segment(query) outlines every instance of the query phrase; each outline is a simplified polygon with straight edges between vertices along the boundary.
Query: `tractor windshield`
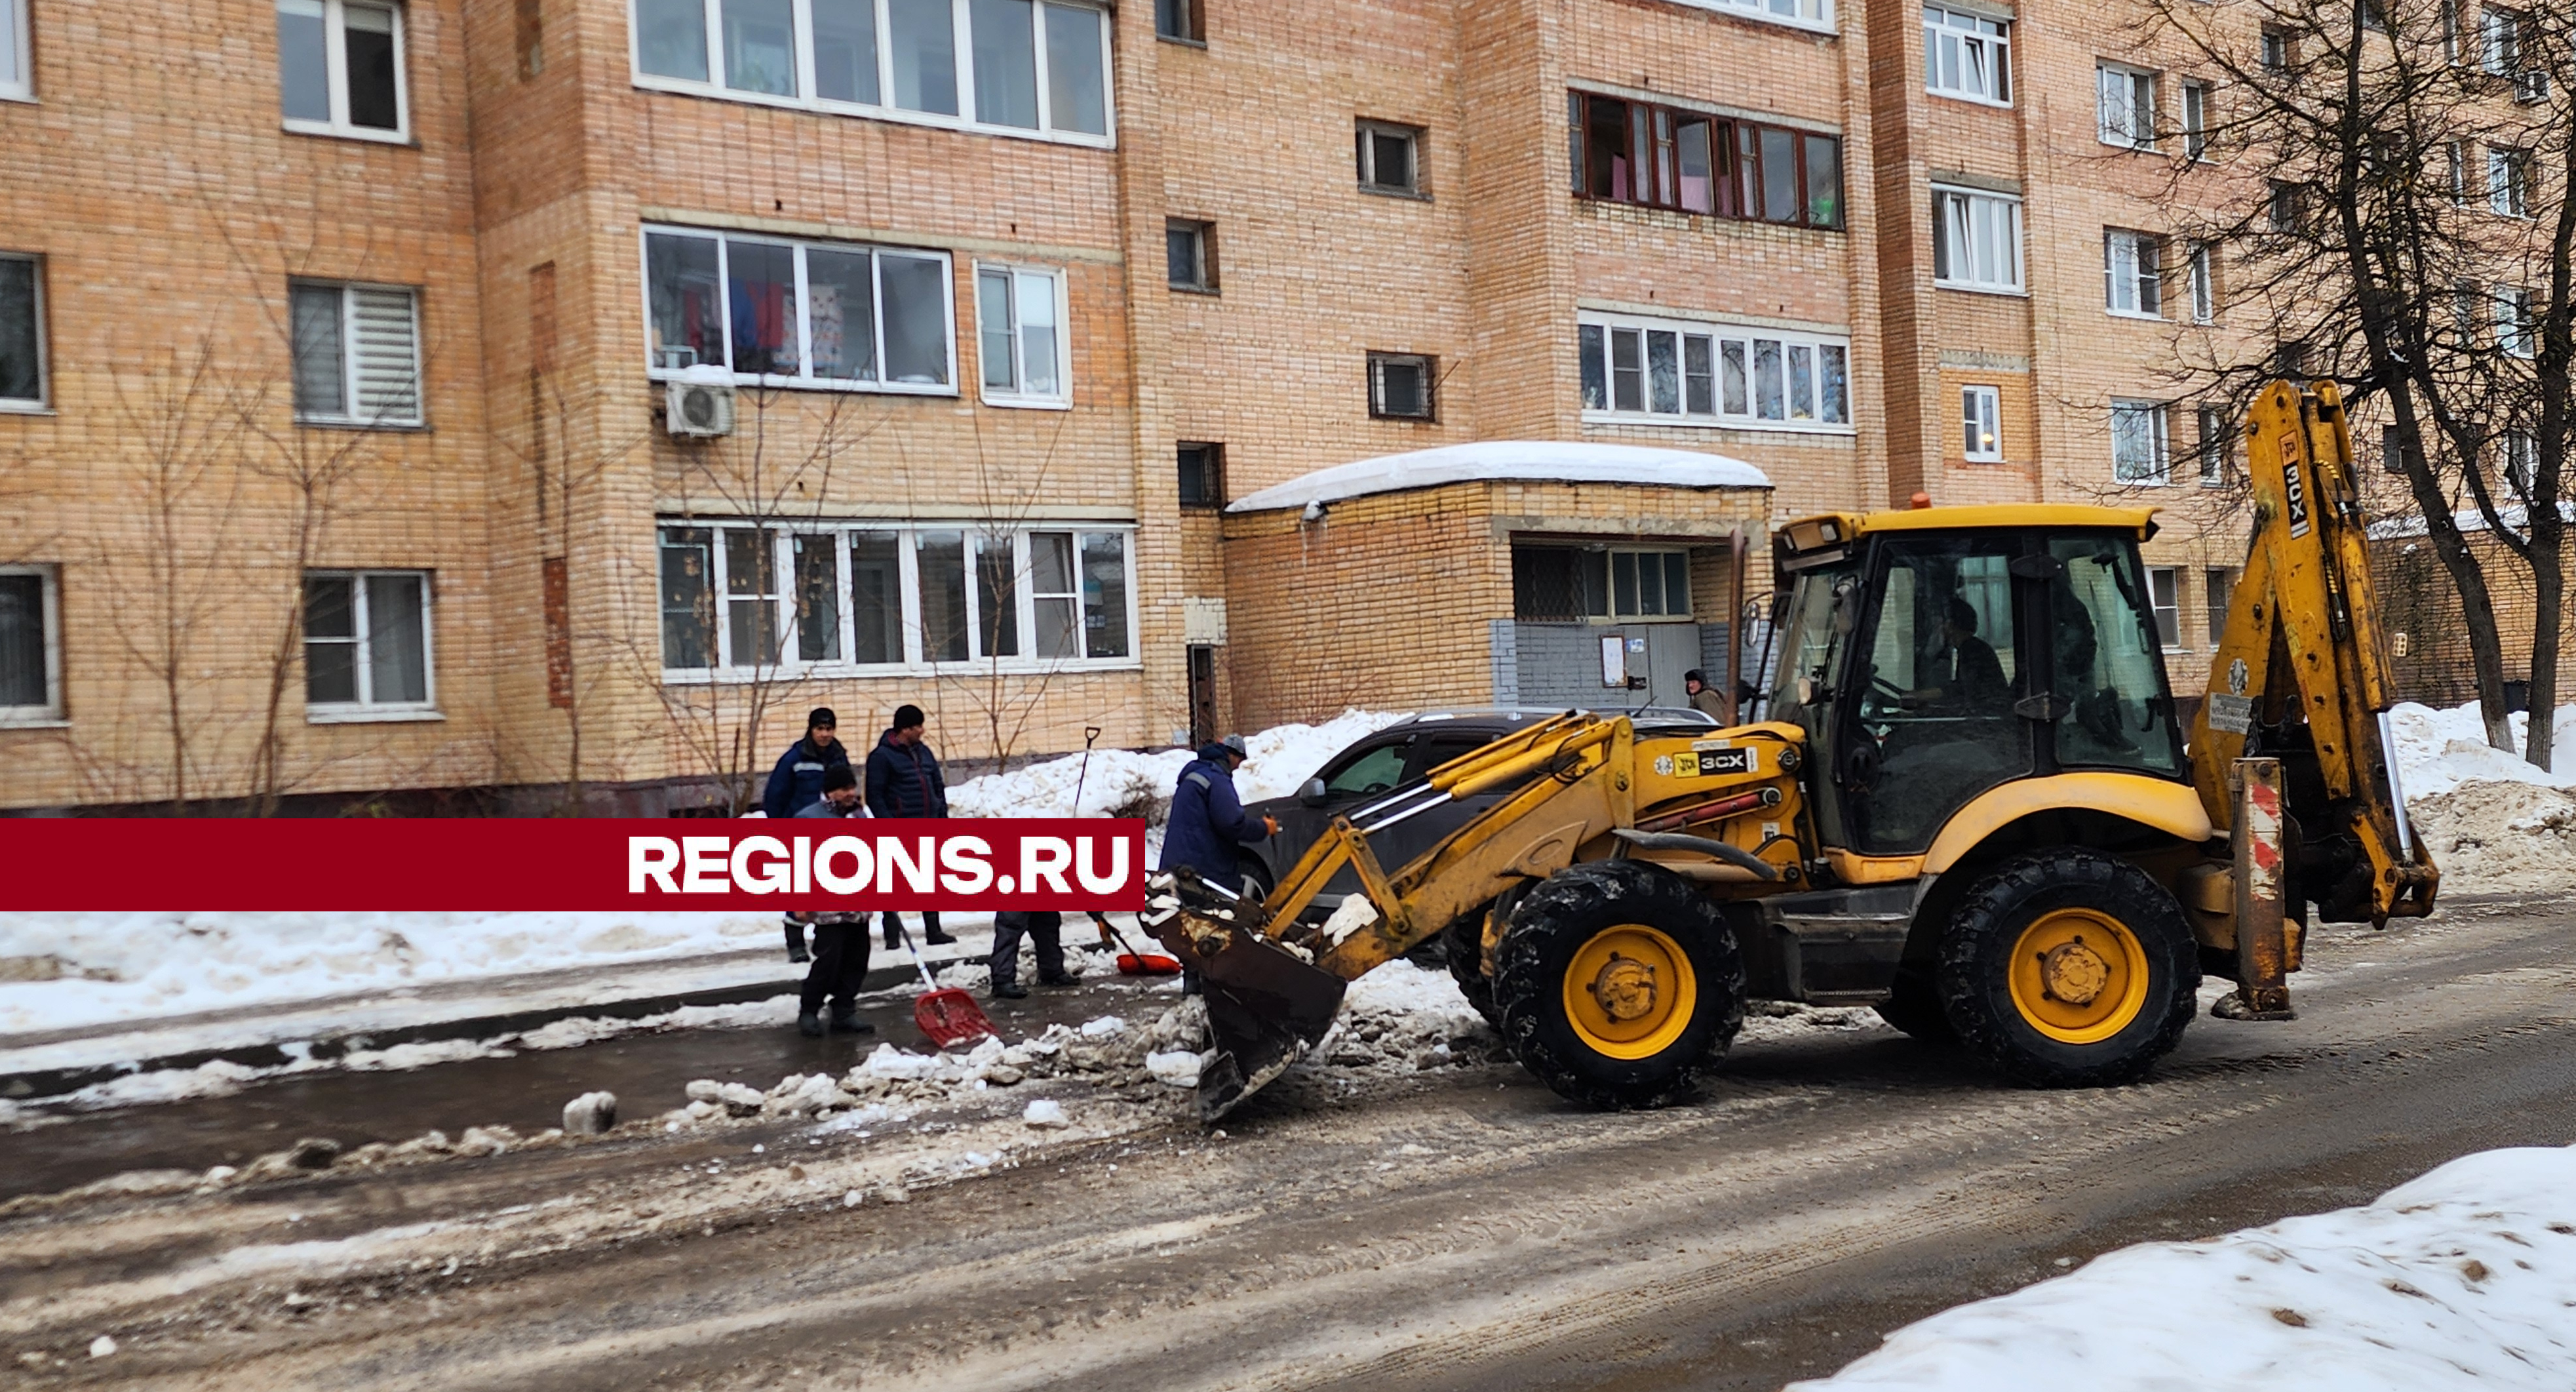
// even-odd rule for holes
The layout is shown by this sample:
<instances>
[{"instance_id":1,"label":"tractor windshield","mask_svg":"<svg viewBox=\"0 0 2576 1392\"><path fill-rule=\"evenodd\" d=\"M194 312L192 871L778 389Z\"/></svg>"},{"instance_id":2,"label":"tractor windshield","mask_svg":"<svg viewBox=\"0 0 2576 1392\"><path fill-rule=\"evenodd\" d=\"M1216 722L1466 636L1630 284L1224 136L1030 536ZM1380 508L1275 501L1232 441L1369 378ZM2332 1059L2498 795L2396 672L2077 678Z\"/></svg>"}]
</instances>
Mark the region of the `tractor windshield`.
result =
<instances>
[{"instance_id":1,"label":"tractor windshield","mask_svg":"<svg viewBox=\"0 0 2576 1392\"><path fill-rule=\"evenodd\" d=\"M1778 657L1766 708L1774 718L1809 723L1814 734L1814 720L1801 707L1824 704L1828 696L1841 639L1847 638L1859 615L1858 562L1848 561L1807 571L1798 576L1777 633Z\"/></svg>"}]
</instances>

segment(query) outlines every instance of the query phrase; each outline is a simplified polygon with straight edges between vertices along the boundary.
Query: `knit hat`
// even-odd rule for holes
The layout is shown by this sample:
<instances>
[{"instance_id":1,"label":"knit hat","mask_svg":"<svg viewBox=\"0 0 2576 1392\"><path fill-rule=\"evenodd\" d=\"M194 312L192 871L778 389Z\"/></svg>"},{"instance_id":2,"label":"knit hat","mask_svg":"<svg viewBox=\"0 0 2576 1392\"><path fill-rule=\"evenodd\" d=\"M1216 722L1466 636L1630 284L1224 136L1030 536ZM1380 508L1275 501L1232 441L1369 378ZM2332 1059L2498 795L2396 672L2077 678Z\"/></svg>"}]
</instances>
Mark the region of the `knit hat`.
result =
<instances>
[{"instance_id":1,"label":"knit hat","mask_svg":"<svg viewBox=\"0 0 2576 1392\"><path fill-rule=\"evenodd\" d=\"M837 719L834 711L828 707L816 707L809 712L807 728L809 732L817 728L837 728Z\"/></svg>"}]
</instances>

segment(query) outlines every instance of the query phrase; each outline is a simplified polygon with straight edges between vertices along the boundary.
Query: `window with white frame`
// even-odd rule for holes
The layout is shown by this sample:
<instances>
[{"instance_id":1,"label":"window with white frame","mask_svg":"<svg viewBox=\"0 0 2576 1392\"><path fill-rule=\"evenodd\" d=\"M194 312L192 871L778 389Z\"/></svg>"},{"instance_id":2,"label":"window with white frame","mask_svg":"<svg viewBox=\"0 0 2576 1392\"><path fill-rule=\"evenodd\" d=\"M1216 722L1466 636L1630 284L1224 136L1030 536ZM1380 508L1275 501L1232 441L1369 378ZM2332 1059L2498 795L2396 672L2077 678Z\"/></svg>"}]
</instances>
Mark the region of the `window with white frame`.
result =
<instances>
[{"instance_id":1,"label":"window with white frame","mask_svg":"<svg viewBox=\"0 0 2576 1392\"><path fill-rule=\"evenodd\" d=\"M2016 196L1934 187L1934 278L1937 286L1972 290L2018 292L2023 288L2022 201Z\"/></svg>"},{"instance_id":2,"label":"window with white frame","mask_svg":"<svg viewBox=\"0 0 2576 1392\"><path fill-rule=\"evenodd\" d=\"M0 566L0 723L57 720L62 716L58 576L52 567L14 564Z\"/></svg>"},{"instance_id":3,"label":"window with white frame","mask_svg":"<svg viewBox=\"0 0 2576 1392\"><path fill-rule=\"evenodd\" d=\"M2487 186L2491 212L2518 218L2530 216L2531 200L2532 160L2530 151L2508 148L2489 148L2487 163Z\"/></svg>"},{"instance_id":4,"label":"window with white frame","mask_svg":"<svg viewBox=\"0 0 2576 1392\"><path fill-rule=\"evenodd\" d=\"M2004 21L1928 5L1923 10L1927 87L1930 93L1998 105L2011 104L2009 24Z\"/></svg>"},{"instance_id":5,"label":"window with white frame","mask_svg":"<svg viewBox=\"0 0 2576 1392\"><path fill-rule=\"evenodd\" d=\"M0 0L0 98L33 99L30 57L30 28L28 18L28 0Z\"/></svg>"},{"instance_id":6,"label":"window with white frame","mask_svg":"<svg viewBox=\"0 0 2576 1392\"><path fill-rule=\"evenodd\" d=\"M307 671L307 713L322 718L435 710L430 572L413 570L380 571L308 571L305 576L303 637Z\"/></svg>"},{"instance_id":7,"label":"window with white frame","mask_svg":"<svg viewBox=\"0 0 2576 1392\"><path fill-rule=\"evenodd\" d=\"M2161 272L2162 240L2154 235L2133 231L2113 229L2104 233L2106 292L2106 308L2113 314L2132 317L2161 317Z\"/></svg>"},{"instance_id":8,"label":"window with white frame","mask_svg":"<svg viewBox=\"0 0 2576 1392\"><path fill-rule=\"evenodd\" d=\"M281 104L286 128L302 132L401 141L407 129L407 94L405 90L402 12L398 5L377 0L276 0Z\"/></svg>"},{"instance_id":9,"label":"window with white frame","mask_svg":"<svg viewBox=\"0 0 2576 1392\"><path fill-rule=\"evenodd\" d=\"M2163 402L2115 401L2111 408L2111 428L2114 477L2118 483L2161 487L2170 481L2168 410Z\"/></svg>"},{"instance_id":10,"label":"window with white frame","mask_svg":"<svg viewBox=\"0 0 2576 1392\"><path fill-rule=\"evenodd\" d=\"M0 253L0 410L43 409L47 400L42 260L36 256Z\"/></svg>"},{"instance_id":11,"label":"window with white frame","mask_svg":"<svg viewBox=\"0 0 2576 1392\"><path fill-rule=\"evenodd\" d=\"M1830 31L1835 25L1836 7L1834 0L1674 0L1679 4L1698 8L1723 11L1791 26Z\"/></svg>"},{"instance_id":12,"label":"window with white frame","mask_svg":"<svg viewBox=\"0 0 2576 1392\"><path fill-rule=\"evenodd\" d=\"M824 674L915 670L962 662L991 662L1017 670L1051 670L1069 665L1133 665L1135 624L1132 528L1121 525L856 524L837 526L664 522L659 535L662 664L666 673L740 674L771 669Z\"/></svg>"},{"instance_id":13,"label":"window with white frame","mask_svg":"<svg viewBox=\"0 0 2576 1392\"><path fill-rule=\"evenodd\" d=\"M423 424L416 292L409 288L298 280L290 284L294 409L299 422L377 427L408 427Z\"/></svg>"},{"instance_id":14,"label":"window with white frame","mask_svg":"<svg viewBox=\"0 0 2576 1392\"><path fill-rule=\"evenodd\" d=\"M2139 150L2152 150L2156 144L2155 73L2109 62L2097 65L2097 126L2100 143Z\"/></svg>"},{"instance_id":15,"label":"window with white frame","mask_svg":"<svg viewBox=\"0 0 2576 1392\"><path fill-rule=\"evenodd\" d=\"M2513 495L2527 502L2532 496L2536 483L2538 463L2538 444L2536 435L2528 431L2515 429L2504 432L2501 441L2501 460L2508 485Z\"/></svg>"},{"instance_id":16,"label":"window with white frame","mask_svg":"<svg viewBox=\"0 0 2576 1392\"><path fill-rule=\"evenodd\" d=\"M2525 29L2528 23L2526 16L2520 11L2487 5L2481 11L2481 61L2484 72L2499 76L2516 76L2523 70Z\"/></svg>"},{"instance_id":17,"label":"window with white frame","mask_svg":"<svg viewBox=\"0 0 2576 1392\"><path fill-rule=\"evenodd\" d=\"M2147 572L2151 607L2162 647L2169 651L2181 648L2181 570L2177 567L2150 567Z\"/></svg>"},{"instance_id":18,"label":"window with white frame","mask_svg":"<svg viewBox=\"0 0 2576 1392\"><path fill-rule=\"evenodd\" d=\"M2499 284L2494 289L2494 314L2498 349L2509 356L2528 359L2535 356L2535 324L2533 292L2528 288Z\"/></svg>"},{"instance_id":19,"label":"window with white frame","mask_svg":"<svg viewBox=\"0 0 2576 1392\"><path fill-rule=\"evenodd\" d=\"M2181 115L2185 158L2193 162L2204 162L2209 158L2213 110L2211 88L2206 82L2186 80L2181 87Z\"/></svg>"},{"instance_id":20,"label":"window with white frame","mask_svg":"<svg viewBox=\"0 0 2576 1392\"><path fill-rule=\"evenodd\" d=\"M2205 242L2192 245L2186 263L2186 273L2192 320L2195 324L2210 324L2216 321L2218 306L2218 294L2216 280L2215 249L2211 244Z\"/></svg>"},{"instance_id":21,"label":"window with white frame","mask_svg":"<svg viewBox=\"0 0 2576 1392\"><path fill-rule=\"evenodd\" d=\"M1062 407L1070 402L1068 348L1063 328L1066 315L1065 277L1057 271L986 265L977 267L978 339L983 400L1002 405Z\"/></svg>"},{"instance_id":22,"label":"window with white frame","mask_svg":"<svg viewBox=\"0 0 2576 1392\"><path fill-rule=\"evenodd\" d=\"M2446 184L2450 202L2455 206L2466 206L2470 195L2470 154L2467 141L2454 140L2444 143L2447 165Z\"/></svg>"},{"instance_id":23,"label":"window with white frame","mask_svg":"<svg viewBox=\"0 0 2576 1392\"><path fill-rule=\"evenodd\" d=\"M1106 145L1110 137L1109 16L1100 6L1044 0L632 0L634 79L638 86L1009 134Z\"/></svg>"},{"instance_id":24,"label":"window with white frame","mask_svg":"<svg viewBox=\"0 0 2576 1392\"><path fill-rule=\"evenodd\" d=\"M946 253L844 243L795 241L652 226L644 231L649 367L654 376L672 376L701 364L727 368L736 382L802 387L955 394L951 264Z\"/></svg>"},{"instance_id":25,"label":"window with white frame","mask_svg":"<svg viewBox=\"0 0 2576 1392\"><path fill-rule=\"evenodd\" d=\"M2223 407L2203 406L2196 409L2197 445L2200 484L2205 487L2221 487L2228 481L2228 467L2232 450L2232 418Z\"/></svg>"},{"instance_id":26,"label":"window with white frame","mask_svg":"<svg viewBox=\"0 0 2576 1392\"><path fill-rule=\"evenodd\" d=\"M2004 458L2000 434L2000 393L1996 386L1971 386L1962 387L1963 457L1969 461L1998 462Z\"/></svg>"},{"instance_id":27,"label":"window with white frame","mask_svg":"<svg viewBox=\"0 0 2576 1392\"><path fill-rule=\"evenodd\" d=\"M1583 410L1586 420L1756 428L1848 430L1851 420L1850 349L1846 338L1687 321L1664 320L1586 311L1578 317L1578 351Z\"/></svg>"}]
</instances>

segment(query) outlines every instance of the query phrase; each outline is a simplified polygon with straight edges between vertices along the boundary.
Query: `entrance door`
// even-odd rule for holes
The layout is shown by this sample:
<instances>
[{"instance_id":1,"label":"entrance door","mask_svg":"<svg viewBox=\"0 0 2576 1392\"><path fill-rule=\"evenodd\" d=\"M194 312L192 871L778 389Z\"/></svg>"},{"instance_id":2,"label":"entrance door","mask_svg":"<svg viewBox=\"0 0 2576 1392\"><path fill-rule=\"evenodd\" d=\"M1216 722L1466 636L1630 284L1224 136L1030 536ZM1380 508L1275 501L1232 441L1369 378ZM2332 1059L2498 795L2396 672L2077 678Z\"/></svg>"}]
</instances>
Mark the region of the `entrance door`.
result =
<instances>
[{"instance_id":1,"label":"entrance door","mask_svg":"<svg viewBox=\"0 0 2576 1392\"><path fill-rule=\"evenodd\" d=\"M1217 728L1215 649L1212 645L1193 645L1187 648L1187 692L1190 726L1190 741L1193 748L1201 747L1220 737Z\"/></svg>"}]
</instances>

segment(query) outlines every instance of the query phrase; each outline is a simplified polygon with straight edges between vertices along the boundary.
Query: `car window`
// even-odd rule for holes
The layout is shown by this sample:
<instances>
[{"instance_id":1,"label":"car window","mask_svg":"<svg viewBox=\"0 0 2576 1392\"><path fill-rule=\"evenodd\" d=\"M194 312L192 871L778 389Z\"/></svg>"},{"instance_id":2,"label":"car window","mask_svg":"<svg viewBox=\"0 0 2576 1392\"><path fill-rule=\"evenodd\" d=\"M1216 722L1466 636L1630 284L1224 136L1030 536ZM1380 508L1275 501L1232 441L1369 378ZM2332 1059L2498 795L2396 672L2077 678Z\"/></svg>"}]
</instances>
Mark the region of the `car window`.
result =
<instances>
[{"instance_id":1,"label":"car window","mask_svg":"<svg viewBox=\"0 0 2576 1392\"><path fill-rule=\"evenodd\" d=\"M1350 757L1338 768L1324 775L1328 795L1359 795L1389 791L1402 781L1406 751L1412 741L1409 737L1363 749Z\"/></svg>"},{"instance_id":2,"label":"car window","mask_svg":"<svg viewBox=\"0 0 2576 1392\"><path fill-rule=\"evenodd\" d=\"M1428 775L1435 768L1483 746L1500 736L1488 733L1459 733L1426 738L1418 742L1418 752L1410 776L1418 778Z\"/></svg>"}]
</instances>

